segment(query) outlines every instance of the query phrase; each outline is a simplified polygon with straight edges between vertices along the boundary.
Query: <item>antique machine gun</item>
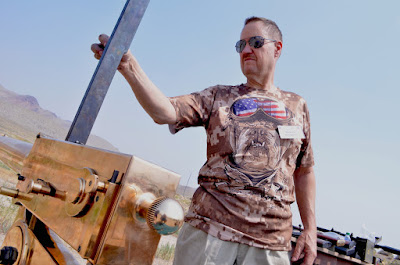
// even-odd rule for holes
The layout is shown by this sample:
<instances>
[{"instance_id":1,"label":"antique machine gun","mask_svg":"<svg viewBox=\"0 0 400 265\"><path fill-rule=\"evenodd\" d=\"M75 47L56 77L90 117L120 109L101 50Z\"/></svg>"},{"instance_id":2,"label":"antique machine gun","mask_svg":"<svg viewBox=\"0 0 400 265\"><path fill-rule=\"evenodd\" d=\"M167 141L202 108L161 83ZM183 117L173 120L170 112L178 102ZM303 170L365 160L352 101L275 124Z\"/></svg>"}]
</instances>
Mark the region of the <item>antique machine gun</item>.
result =
<instances>
[{"instance_id":1,"label":"antique machine gun","mask_svg":"<svg viewBox=\"0 0 400 265\"><path fill-rule=\"evenodd\" d=\"M123 54L127 51L146 8L150 0L128 0L107 45L72 124L65 141L50 139L39 134L33 145L6 137L0 137L0 159L19 174L16 189L1 187L0 194L13 197L13 202L21 206L15 221L7 234L1 247L0 264L42 264L79 264L79 260L74 257L69 247L73 249L90 264L152 264L160 236L177 232L183 221L183 209L173 198L181 176L174 173L130 155L90 147L85 145L109 86Z\"/></svg>"},{"instance_id":2,"label":"antique machine gun","mask_svg":"<svg viewBox=\"0 0 400 265\"><path fill-rule=\"evenodd\" d=\"M7 234L2 247L3 255L1 264L77 264L66 247L61 242L61 238L91 264L151 264L161 235L176 232L182 223L183 212L179 204L171 198L174 194L179 181L178 175L144 161L136 157L94 148L78 144L55 140L39 136L24 160L16 189L1 188L0 193L14 198L14 202L21 206L15 222ZM29 149L28 145L12 139L1 139L1 148L12 154L11 161L3 160L11 166L17 156L24 155L22 148ZM11 256L6 263L4 260L6 255ZM12 150L13 146L20 149Z\"/></svg>"},{"instance_id":3,"label":"antique machine gun","mask_svg":"<svg viewBox=\"0 0 400 265\"><path fill-rule=\"evenodd\" d=\"M318 227L317 234L317 244L318 248L317 257L314 264L335 264L339 265L362 264L387 265L400 265L400 250L391 247L378 244L382 238L376 237L374 240L360 237L353 237L353 234L348 234L346 235L333 229L329 230L324 228ZM294 247L302 231L301 226L293 226L292 239L292 244Z\"/></svg>"}]
</instances>

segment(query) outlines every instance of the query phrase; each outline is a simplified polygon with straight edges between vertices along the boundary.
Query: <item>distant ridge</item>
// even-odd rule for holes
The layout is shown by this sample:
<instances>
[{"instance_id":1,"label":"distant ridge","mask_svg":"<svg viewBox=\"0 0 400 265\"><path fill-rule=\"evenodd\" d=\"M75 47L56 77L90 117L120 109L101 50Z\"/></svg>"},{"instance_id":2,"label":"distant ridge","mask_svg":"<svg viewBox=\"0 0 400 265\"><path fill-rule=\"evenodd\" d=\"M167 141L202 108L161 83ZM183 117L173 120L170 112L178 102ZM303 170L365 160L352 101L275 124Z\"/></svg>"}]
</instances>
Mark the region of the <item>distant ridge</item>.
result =
<instances>
[{"instance_id":1,"label":"distant ridge","mask_svg":"<svg viewBox=\"0 0 400 265\"><path fill-rule=\"evenodd\" d=\"M71 122L60 118L54 113L41 107L35 97L30 95L20 95L7 89L0 85L0 135L4 134L14 138L33 143L38 133L60 140L64 140L67 134L71 124ZM104 139L92 134L88 140L87 145L113 151L118 151L118 149Z\"/></svg>"}]
</instances>

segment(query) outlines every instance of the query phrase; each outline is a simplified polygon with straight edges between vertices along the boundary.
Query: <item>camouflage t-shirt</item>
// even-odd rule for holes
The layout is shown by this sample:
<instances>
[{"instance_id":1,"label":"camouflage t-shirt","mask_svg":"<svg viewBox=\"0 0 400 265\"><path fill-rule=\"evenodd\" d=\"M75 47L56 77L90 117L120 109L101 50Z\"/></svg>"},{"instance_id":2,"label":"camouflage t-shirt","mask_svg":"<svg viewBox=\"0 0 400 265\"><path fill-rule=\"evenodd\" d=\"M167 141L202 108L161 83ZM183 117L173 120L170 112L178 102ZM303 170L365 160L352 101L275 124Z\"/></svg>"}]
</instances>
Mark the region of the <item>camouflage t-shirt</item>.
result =
<instances>
[{"instance_id":1,"label":"camouflage t-shirt","mask_svg":"<svg viewBox=\"0 0 400 265\"><path fill-rule=\"evenodd\" d=\"M314 164L310 138L310 125L308 108L304 99L295 94L277 89L273 91L258 90L242 84L238 86L225 86L219 85L188 95L170 98L177 114L177 123L170 126L171 133L175 133L185 127L203 126L207 134L207 161L200 170L198 180L200 186L194 194L190 208L184 220L191 225L223 240L241 243L260 248L289 251L291 247L290 243L292 226L290 204L294 202L294 188L293 171L299 167L310 167ZM300 125L299 131L306 137L299 138L298 132L294 134L294 139L285 139L279 126L290 129Z\"/></svg>"}]
</instances>

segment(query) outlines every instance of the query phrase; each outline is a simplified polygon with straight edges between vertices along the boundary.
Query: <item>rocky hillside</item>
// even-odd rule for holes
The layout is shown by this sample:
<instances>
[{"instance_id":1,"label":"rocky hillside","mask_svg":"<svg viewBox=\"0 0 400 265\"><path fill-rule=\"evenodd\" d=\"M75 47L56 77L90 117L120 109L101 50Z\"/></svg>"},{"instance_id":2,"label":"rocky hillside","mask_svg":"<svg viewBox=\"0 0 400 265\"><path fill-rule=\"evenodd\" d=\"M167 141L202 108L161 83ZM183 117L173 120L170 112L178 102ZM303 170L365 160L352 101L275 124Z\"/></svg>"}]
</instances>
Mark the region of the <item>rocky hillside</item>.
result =
<instances>
[{"instance_id":1,"label":"rocky hillside","mask_svg":"<svg viewBox=\"0 0 400 265\"><path fill-rule=\"evenodd\" d=\"M59 140L64 140L67 134L71 124L71 122L62 119L52 112L41 108L36 98L30 95L20 95L7 89L0 85L0 133L1 135L5 134L11 137L33 143L37 134L40 133ZM88 140L88 145L113 151L119 151L111 143L95 135L91 135Z\"/></svg>"}]
</instances>

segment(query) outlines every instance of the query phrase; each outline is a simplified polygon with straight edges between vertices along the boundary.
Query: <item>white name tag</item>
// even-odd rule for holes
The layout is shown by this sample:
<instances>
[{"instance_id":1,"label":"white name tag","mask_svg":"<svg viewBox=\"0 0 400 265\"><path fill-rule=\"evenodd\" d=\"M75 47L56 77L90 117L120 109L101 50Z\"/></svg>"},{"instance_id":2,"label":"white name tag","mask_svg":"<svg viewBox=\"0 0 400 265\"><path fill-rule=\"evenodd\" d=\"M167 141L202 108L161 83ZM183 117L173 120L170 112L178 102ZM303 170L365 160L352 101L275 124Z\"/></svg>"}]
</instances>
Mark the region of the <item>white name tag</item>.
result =
<instances>
[{"instance_id":1,"label":"white name tag","mask_svg":"<svg viewBox=\"0 0 400 265\"><path fill-rule=\"evenodd\" d=\"M288 126L278 125L278 129L279 135L281 139L304 139L305 137L304 133L301 126Z\"/></svg>"}]
</instances>

